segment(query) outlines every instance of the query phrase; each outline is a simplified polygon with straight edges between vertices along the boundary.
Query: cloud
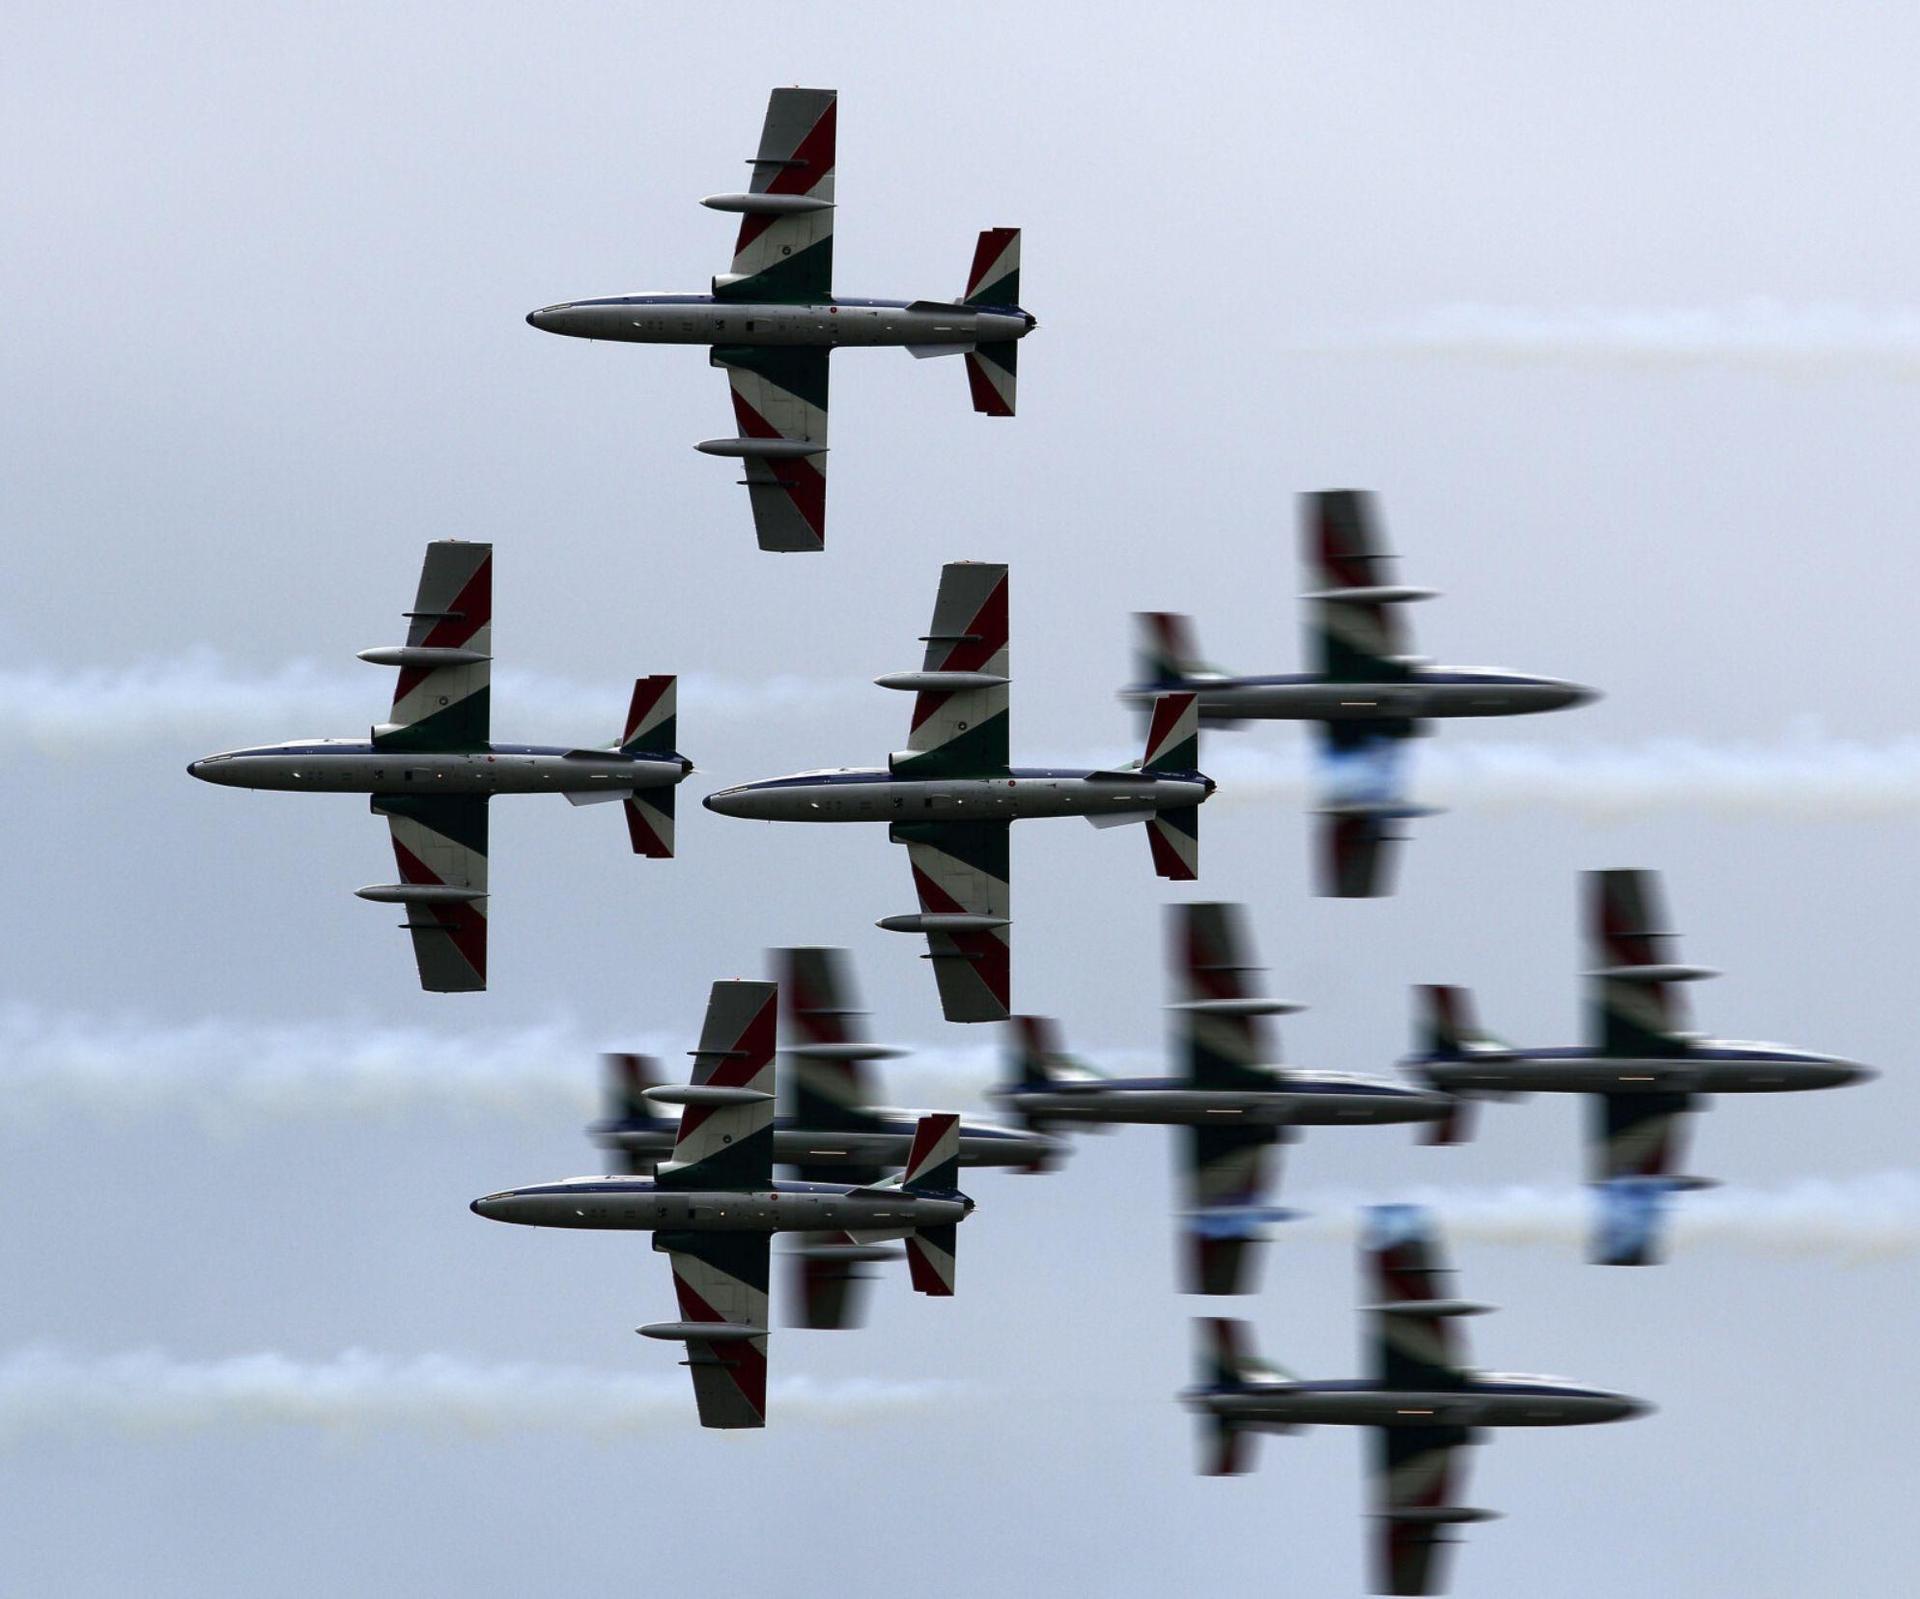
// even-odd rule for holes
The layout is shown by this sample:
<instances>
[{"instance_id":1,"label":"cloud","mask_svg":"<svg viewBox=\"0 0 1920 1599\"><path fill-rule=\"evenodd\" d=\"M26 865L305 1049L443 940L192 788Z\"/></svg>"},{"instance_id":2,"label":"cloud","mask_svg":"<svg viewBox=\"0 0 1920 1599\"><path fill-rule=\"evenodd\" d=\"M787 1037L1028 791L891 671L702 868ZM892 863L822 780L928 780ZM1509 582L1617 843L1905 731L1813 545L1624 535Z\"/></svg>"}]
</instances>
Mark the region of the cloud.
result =
<instances>
[{"instance_id":1,"label":"cloud","mask_svg":"<svg viewBox=\"0 0 1920 1599\"><path fill-rule=\"evenodd\" d=\"M69 670L30 666L0 669L0 742L50 753L76 753L129 743L191 744L196 752L253 740L354 735L381 718L391 684L386 675L326 668L299 659L262 673L235 668L216 650L199 647L181 654L119 666ZM613 681L589 686L545 675L495 669L495 701L512 709L516 728L543 729L552 737L611 743L619 731L631 684ZM721 719L830 708L857 695L865 685L816 682L787 674L749 683L700 673L680 678L680 709L689 717Z\"/></svg>"},{"instance_id":2,"label":"cloud","mask_svg":"<svg viewBox=\"0 0 1920 1599\"><path fill-rule=\"evenodd\" d=\"M48 1346L30 1346L0 1356L0 1443L18 1444L38 1434L101 1432L153 1437L223 1428L294 1427L332 1433L418 1432L498 1437L531 1430L615 1437L694 1426L693 1396L684 1378L525 1363L487 1364L444 1352L401 1357L355 1349L320 1361L272 1352L190 1362L151 1349L103 1356L79 1356ZM952 1397L961 1384L860 1379L827 1382L791 1375L769 1384L769 1424L837 1427L881 1423Z\"/></svg>"},{"instance_id":3,"label":"cloud","mask_svg":"<svg viewBox=\"0 0 1920 1599\"><path fill-rule=\"evenodd\" d=\"M1613 307L1534 308L1465 303L1434 308L1410 319L1315 342L1314 349L1359 349L1441 358L1465 358L1512 363L1579 363L1631 368L1714 367L1764 370L1786 376L1867 375L1907 381L1920 376L1920 309L1897 307L1875 309L1831 303L1793 306L1761 297L1726 306L1647 308Z\"/></svg>"},{"instance_id":4,"label":"cloud","mask_svg":"<svg viewBox=\"0 0 1920 1599\"><path fill-rule=\"evenodd\" d=\"M1667 1214L1675 1250L1732 1250L1770 1254L1835 1256L1855 1262L1908 1255L1920 1249L1920 1172L1897 1170L1842 1178L1802 1178L1769 1190L1728 1187L1675 1196ZM1561 1187L1516 1186L1482 1189L1418 1188L1396 1192L1395 1197L1430 1207L1454 1241L1523 1247L1546 1246L1584 1252L1593 1227L1595 1198L1590 1188L1569 1185ZM1286 1229L1293 1236L1350 1239L1356 1235L1359 1209L1370 1196L1326 1190L1287 1199L1309 1213Z\"/></svg>"},{"instance_id":5,"label":"cloud","mask_svg":"<svg viewBox=\"0 0 1920 1599\"><path fill-rule=\"evenodd\" d=\"M585 1120L595 1112L600 1090L599 1051L614 1047L657 1056L673 1072L684 1059L688 1039L646 1035L598 1041L568 1021L471 1033L316 1022L257 1025L216 1018L163 1026L132 1016L110 1018L50 1011L18 1002L0 1007L0 1089L14 1122L78 1113L110 1120L182 1112L214 1131L232 1131L264 1122L354 1120L415 1114ZM887 1074L888 1098L928 1107L974 1104L1000 1070L997 1040L988 1044L917 1049Z\"/></svg>"},{"instance_id":6,"label":"cloud","mask_svg":"<svg viewBox=\"0 0 1920 1599\"><path fill-rule=\"evenodd\" d=\"M1513 741L1446 740L1421 750L1408 786L1417 801L1447 807L1554 809L1593 821L1685 810L1720 816L1758 816L1803 819L1864 819L1920 813L1920 737L1863 742L1797 732L1769 742L1718 742L1686 738L1655 739L1627 744L1531 744ZM1302 804L1317 802L1320 778L1315 758L1303 743L1285 751L1226 742L1224 735L1203 748L1203 765L1221 784L1214 805L1280 798Z\"/></svg>"}]
</instances>

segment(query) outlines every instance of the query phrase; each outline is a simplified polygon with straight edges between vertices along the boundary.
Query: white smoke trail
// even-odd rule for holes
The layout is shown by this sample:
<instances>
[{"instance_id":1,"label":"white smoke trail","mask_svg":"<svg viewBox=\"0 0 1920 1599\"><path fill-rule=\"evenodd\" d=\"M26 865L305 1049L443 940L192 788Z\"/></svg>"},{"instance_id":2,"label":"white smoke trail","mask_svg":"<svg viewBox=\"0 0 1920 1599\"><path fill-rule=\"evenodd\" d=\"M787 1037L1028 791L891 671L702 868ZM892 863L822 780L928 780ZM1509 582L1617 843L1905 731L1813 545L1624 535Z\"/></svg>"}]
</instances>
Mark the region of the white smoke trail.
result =
<instances>
[{"instance_id":1,"label":"white smoke trail","mask_svg":"<svg viewBox=\"0 0 1920 1599\"><path fill-rule=\"evenodd\" d=\"M300 1428L340 1434L404 1431L494 1437L534 1430L615 1437L692 1425L692 1396L683 1378L525 1363L488 1364L445 1353L398 1358L355 1349L317 1362L270 1352L203 1361L178 1360L152 1349L88 1358L40 1345L0 1355L0 1445L51 1433L109 1432L154 1437L221 1428ZM965 1390L959 1383L858 1379L829 1382L789 1375L769 1383L769 1423L783 1427L872 1425L921 1410Z\"/></svg>"},{"instance_id":2,"label":"white smoke trail","mask_svg":"<svg viewBox=\"0 0 1920 1599\"><path fill-rule=\"evenodd\" d=\"M1657 308L1581 307L1553 309L1467 304L1438 307L1410 320L1315 343L1312 348L1363 349L1438 358L1464 358L1510 363L1596 363L1625 368L1726 368L1756 370L1792 377L1865 375L1905 381L1920 377L1920 310L1897 307L1876 310L1838 304L1789 305L1758 296L1730 306Z\"/></svg>"},{"instance_id":3,"label":"white smoke trail","mask_svg":"<svg viewBox=\"0 0 1920 1599\"><path fill-rule=\"evenodd\" d=\"M1675 1196L1667 1214L1675 1250L1729 1249L1780 1255L1820 1255L1858 1263L1920 1252L1920 1172L1897 1170L1845 1178L1804 1178L1774 1189L1721 1188ZM1595 1196L1589 1188L1571 1185L1562 1187L1516 1186L1486 1189L1417 1188L1395 1196L1432 1208L1450 1238L1468 1242L1521 1247L1542 1245L1582 1252L1593 1229ZM1360 1207L1369 1199L1356 1193L1324 1192L1287 1198L1309 1214L1286 1228L1296 1236L1349 1240L1356 1235Z\"/></svg>"},{"instance_id":4,"label":"white smoke trail","mask_svg":"<svg viewBox=\"0 0 1920 1599\"><path fill-rule=\"evenodd\" d=\"M1920 737L1874 741L1838 739L1809 733L1764 743L1716 743L1674 737L1627 745L1552 745L1454 739L1421 749L1412 770L1410 798L1444 808L1547 808L1596 821L1665 811L1692 810L1721 815L1847 820L1920 814ZM1316 758L1301 740L1291 749L1264 749L1219 738L1206 747L1203 764L1221 785L1214 805L1280 798L1296 804L1316 803L1322 785Z\"/></svg>"},{"instance_id":5,"label":"white smoke trail","mask_svg":"<svg viewBox=\"0 0 1920 1599\"><path fill-rule=\"evenodd\" d=\"M172 1025L59 1013L16 1003L0 1007L0 1105L8 1122L44 1121L76 1113L114 1121L168 1113L188 1115L211 1130L227 1133L263 1122L349 1120L431 1113L438 1117L507 1117L582 1122L596 1111L600 1090L599 1050L608 1046L569 1023L470 1034L321 1023L254 1025L219 1019ZM917 1049L890 1069L885 1078L888 1101L954 1108L975 1104L1002 1068L995 1044ZM657 1056L666 1072L681 1071L688 1040L664 1035L627 1035L616 1047Z\"/></svg>"},{"instance_id":6,"label":"white smoke trail","mask_svg":"<svg viewBox=\"0 0 1920 1599\"><path fill-rule=\"evenodd\" d=\"M333 669L300 659L263 674L237 670L213 649L198 648L177 656L118 666L64 671L41 667L0 669L0 744L24 745L46 753L74 753L131 742L192 744L195 750L256 740L351 735L381 718L391 681L374 673ZM508 669L494 672L496 702L512 709L513 725L527 736L609 743L618 733L631 685L616 681L590 685ZM721 719L830 708L853 699L864 685L816 682L785 674L755 684L693 673L680 678L680 710L693 718Z\"/></svg>"}]
</instances>

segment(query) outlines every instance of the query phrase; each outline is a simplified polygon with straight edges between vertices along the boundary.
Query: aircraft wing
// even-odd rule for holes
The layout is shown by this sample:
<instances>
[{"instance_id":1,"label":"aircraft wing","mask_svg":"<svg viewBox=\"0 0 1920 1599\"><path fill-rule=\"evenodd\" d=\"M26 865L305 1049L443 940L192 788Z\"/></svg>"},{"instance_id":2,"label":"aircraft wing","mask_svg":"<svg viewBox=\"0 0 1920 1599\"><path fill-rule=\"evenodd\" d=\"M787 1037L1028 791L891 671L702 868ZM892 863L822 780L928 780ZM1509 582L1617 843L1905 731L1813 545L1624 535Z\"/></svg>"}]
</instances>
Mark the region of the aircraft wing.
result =
<instances>
[{"instance_id":1,"label":"aircraft wing","mask_svg":"<svg viewBox=\"0 0 1920 1599\"><path fill-rule=\"evenodd\" d=\"M745 205L729 205L743 212L729 274L714 281L716 299L755 302L821 303L831 298L837 107L837 91L778 87L771 92ZM753 206L753 197L778 197L773 205Z\"/></svg>"},{"instance_id":2,"label":"aircraft wing","mask_svg":"<svg viewBox=\"0 0 1920 1599\"><path fill-rule=\"evenodd\" d=\"M491 586L491 544L444 540L428 544L404 647L363 651L361 659L399 668L389 720L373 729L372 742L378 749L397 753L485 751L490 735Z\"/></svg>"},{"instance_id":3,"label":"aircraft wing","mask_svg":"<svg viewBox=\"0 0 1920 1599\"><path fill-rule=\"evenodd\" d=\"M1668 1201L1675 1189L1697 1181L1678 1176L1684 1153L1685 1115L1695 1107L1694 1096L1684 1092L1658 1092L1592 1095L1593 1127L1589 1145L1589 1175L1596 1188L1599 1212L1590 1254L1597 1263L1613 1265L1644 1265L1656 1263L1664 1253L1664 1224Z\"/></svg>"},{"instance_id":4,"label":"aircraft wing","mask_svg":"<svg viewBox=\"0 0 1920 1599\"><path fill-rule=\"evenodd\" d=\"M893 774L905 778L989 778L1006 776L1009 768L1009 638L1008 571L1004 564L963 561L944 565L920 672L880 680L884 686L913 687L915 695L907 749L891 758Z\"/></svg>"},{"instance_id":5,"label":"aircraft wing","mask_svg":"<svg viewBox=\"0 0 1920 1599\"><path fill-rule=\"evenodd\" d=\"M487 914L488 802L486 796L377 794L371 796L371 810L388 818L401 884L427 891L404 900L422 989L439 992L478 991L486 988Z\"/></svg>"},{"instance_id":6,"label":"aircraft wing","mask_svg":"<svg viewBox=\"0 0 1920 1599\"><path fill-rule=\"evenodd\" d=\"M1273 1213L1263 1204L1278 1179L1278 1144L1289 1134L1271 1125L1247 1125L1228 1120L1182 1128L1184 1173L1187 1190L1187 1254L1184 1293L1226 1295L1252 1291L1257 1286L1251 1264L1267 1240L1266 1223Z\"/></svg>"},{"instance_id":7,"label":"aircraft wing","mask_svg":"<svg viewBox=\"0 0 1920 1599\"><path fill-rule=\"evenodd\" d=\"M1373 1428L1372 1494L1375 1520L1374 1573L1371 1592L1390 1595L1434 1595L1445 1591L1449 1550L1457 1540L1452 1534L1465 1472L1459 1449L1475 1440L1473 1434L1461 1426L1384 1426ZM1485 1513L1461 1512L1463 1519L1480 1519Z\"/></svg>"},{"instance_id":8,"label":"aircraft wing","mask_svg":"<svg viewBox=\"0 0 1920 1599\"><path fill-rule=\"evenodd\" d=\"M1010 824L1006 822L894 822L889 828L889 840L907 845L922 917L909 920L925 930L946 1020L960 1022L1007 1020L1010 1015Z\"/></svg>"},{"instance_id":9,"label":"aircraft wing","mask_svg":"<svg viewBox=\"0 0 1920 1599\"><path fill-rule=\"evenodd\" d=\"M1446 1292L1451 1275L1428 1211L1412 1204L1386 1204L1367 1208L1363 1247L1377 1300L1372 1308L1376 1378L1384 1388L1429 1393L1460 1387L1465 1376L1464 1351L1454 1321L1472 1309Z\"/></svg>"},{"instance_id":10,"label":"aircraft wing","mask_svg":"<svg viewBox=\"0 0 1920 1599\"><path fill-rule=\"evenodd\" d=\"M1682 966L1670 959L1677 938L1667 917L1657 872L1638 870L1611 870L1586 873L1591 996L1597 1047L1602 1054L1630 1058L1683 1056L1688 1049L1686 1007L1676 984L1713 975L1704 968Z\"/></svg>"},{"instance_id":11,"label":"aircraft wing","mask_svg":"<svg viewBox=\"0 0 1920 1599\"><path fill-rule=\"evenodd\" d=\"M656 1234L654 1247L669 1254L681 1319L684 1324L712 1323L728 1331L711 1339L689 1335L685 1340L700 1422L703 1427L729 1429L764 1427L766 1415L768 1294L771 1234L763 1232L685 1232ZM750 1337L744 1329L760 1329Z\"/></svg>"},{"instance_id":12,"label":"aircraft wing","mask_svg":"<svg viewBox=\"0 0 1920 1599\"><path fill-rule=\"evenodd\" d=\"M864 1285L877 1274L867 1268L874 1263L900 1258L900 1249L884 1244L858 1244L845 1232L805 1232L798 1236L797 1246L786 1252L791 1265L791 1292L788 1304L788 1320L794 1325L817 1330L843 1329L861 1324L868 1292Z\"/></svg>"},{"instance_id":13,"label":"aircraft wing","mask_svg":"<svg viewBox=\"0 0 1920 1599\"><path fill-rule=\"evenodd\" d=\"M1407 636L1397 608L1404 601L1426 597L1426 592L1399 587L1390 582L1393 558L1378 527L1372 496L1359 491L1339 490L1303 495L1303 551L1307 580L1307 661L1326 681L1376 684L1403 682L1409 675Z\"/></svg>"},{"instance_id":14,"label":"aircraft wing","mask_svg":"<svg viewBox=\"0 0 1920 1599\"><path fill-rule=\"evenodd\" d=\"M862 1042L848 961L845 950L815 947L774 951L785 1031L783 1079L787 1086L792 1127L824 1135L822 1147L832 1146L834 1134L877 1131L881 1121L873 1114L874 1094L866 1062L895 1052ZM809 1164L803 1159L795 1164L801 1180L867 1185L880 1180L884 1168L833 1163Z\"/></svg>"},{"instance_id":15,"label":"aircraft wing","mask_svg":"<svg viewBox=\"0 0 1920 1599\"><path fill-rule=\"evenodd\" d=\"M720 345L711 350L710 362L728 373L739 439L747 443L728 446L739 449L760 549L778 552L813 552L824 548L829 388L829 353L826 347Z\"/></svg>"},{"instance_id":16,"label":"aircraft wing","mask_svg":"<svg viewBox=\"0 0 1920 1599\"><path fill-rule=\"evenodd\" d=\"M1425 811L1409 802L1406 745L1416 726L1408 721L1323 722L1318 777L1320 792L1317 892L1329 897L1378 897L1392 892L1405 820Z\"/></svg>"}]
</instances>

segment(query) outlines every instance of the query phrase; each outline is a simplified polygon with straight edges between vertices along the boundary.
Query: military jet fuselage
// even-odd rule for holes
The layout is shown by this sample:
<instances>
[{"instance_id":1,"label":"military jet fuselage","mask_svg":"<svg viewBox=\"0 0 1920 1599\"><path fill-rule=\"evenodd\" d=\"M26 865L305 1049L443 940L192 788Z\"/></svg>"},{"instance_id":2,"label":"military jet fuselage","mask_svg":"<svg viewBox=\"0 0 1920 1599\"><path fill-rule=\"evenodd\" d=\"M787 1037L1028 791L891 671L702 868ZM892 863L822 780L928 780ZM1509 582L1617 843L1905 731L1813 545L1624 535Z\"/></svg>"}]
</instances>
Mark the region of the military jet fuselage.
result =
<instances>
[{"instance_id":1,"label":"military jet fuselage","mask_svg":"<svg viewBox=\"0 0 1920 1599\"><path fill-rule=\"evenodd\" d=\"M472 1201L471 1210L484 1218L525 1225L613 1230L675 1230L766 1233L797 1230L889 1233L958 1223L972 1211L975 1202L964 1195L940 1196L915 1195L900 1189L865 1189L815 1182L783 1182L743 1191L664 1189L647 1178L605 1176L577 1178L503 1191Z\"/></svg>"},{"instance_id":2,"label":"military jet fuselage","mask_svg":"<svg viewBox=\"0 0 1920 1599\"><path fill-rule=\"evenodd\" d=\"M1182 1402L1195 1413L1277 1430L1320 1424L1424 1428L1580 1425L1634 1419L1653 1409L1648 1403L1610 1390L1573 1385L1552 1377L1483 1372L1464 1377L1460 1386L1425 1391L1404 1389L1365 1380L1294 1380L1263 1382L1254 1387L1231 1385L1196 1386L1183 1391Z\"/></svg>"},{"instance_id":3,"label":"military jet fuselage","mask_svg":"<svg viewBox=\"0 0 1920 1599\"><path fill-rule=\"evenodd\" d=\"M1053 769L1010 769L1006 777L922 779L900 778L887 769L846 768L793 774L729 788L704 798L706 808L728 816L773 821L840 822L879 821L1001 822L1044 817L1121 815L1135 820L1143 813L1198 806L1216 790L1215 781L1198 773L1099 772Z\"/></svg>"},{"instance_id":4,"label":"military jet fuselage","mask_svg":"<svg viewBox=\"0 0 1920 1599\"><path fill-rule=\"evenodd\" d=\"M1372 1075L1269 1066L1258 1069L1272 1078L1272 1086L1245 1090L1197 1089L1183 1078L1102 1079L1040 1087L1005 1085L989 1091L994 1099L1037 1125L1073 1121L1095 1124L1187 1125L1212 1127L1378 1124L1431 1121L1446 1115L1452 1097Z\"/></svg>"},{"instance_id":5,"label":"military jet fuselage","mask_svg":"<svg viewBox=\"0 0 1920 1599\"><path fill-rule=\"evenodd\" d=\"M979 308L948 302L825 298L813 303L750 303L698 294L642 293L563 302L531 312L525 320L540 331L587 339L660 344L802 346L906 346L934 350L1019 340L1037 325L1034 315L1014 307Z\"/></svg>"},{"instance_id":6,"label":"military jet fuselage","mask_svg":"<svg viewBox=\"0 0 1920 1599\"><path fill-rule=\"evenodd\" d=\"M693 769L691 760L679 755L631 755L611 750L578 750L527 745L492 745L474 752L402 752L355 740L321 739L243 749L209 756L188 765L189 775L217 785L269 790L412 794L488 795L509 793L622 794L642 788L672 787Z\"/></svg>"},{"instance_id":7,"label":"military jet fuselage","mask_svg":"<svg viewBox=\"0 0 1920 1599\"><path fill-rule=\"evenodd\" d=\"M1535 1092L1711 1094L1753 1092L1784 1092L1848 1086L1872 1079L1873 1070L1842 1058L1765 1044L1697 1038L1686 1042L1681 1053L1635 1060L1583 1047L1476 1051L1467 1058L1411 1057L1402 1064L1436 1087L1451 1092L1506 1094Z\"/></svg>"},{"instance_id":8,"label":"military jet fuselage","mask_svg":"<svg viewBox=\"0 0 1920 1599\"><path fill-rule=\"evenodd\" d=\"M810 1167L898 1167L905 1163L919 1120L931 1112L875 1107L863 1112L882 1125L874 1129L811 1129L792 1116L775 1117L773 1143L775 1162ZM959 1126L959 1159L962 1166L1038 1167L1062 1153L1061 1142L1042 1133L962 1117ZM669 1159L677 1134L677 1122L664 1118L644 1124L606 1120L588 1130L600 1146L622 1151L639 1160L654 1162Z\"/></svg>"},{"instance_id":9,"label":"military jet fuselage","mask_svg":"<svg viewBox=\"0 0 1920 1599\"><path fill-rule=\"evenodd\" d=\"M1596 691L1569 681L1486 668L1458 668L1425 665L1408 667L1405 677L1375 682L1333 682L1311 673L1253 676L1187 677L1180 686L1196 693L1203 723L1226 724L1252 720L1302 720L1320 722L1363 722L1522 715L1573 707L1592 701ZM1167 686L1141 683L1124 686L1119 697L1133 705L1146 705Z\"/></svg>"}]
</instances>

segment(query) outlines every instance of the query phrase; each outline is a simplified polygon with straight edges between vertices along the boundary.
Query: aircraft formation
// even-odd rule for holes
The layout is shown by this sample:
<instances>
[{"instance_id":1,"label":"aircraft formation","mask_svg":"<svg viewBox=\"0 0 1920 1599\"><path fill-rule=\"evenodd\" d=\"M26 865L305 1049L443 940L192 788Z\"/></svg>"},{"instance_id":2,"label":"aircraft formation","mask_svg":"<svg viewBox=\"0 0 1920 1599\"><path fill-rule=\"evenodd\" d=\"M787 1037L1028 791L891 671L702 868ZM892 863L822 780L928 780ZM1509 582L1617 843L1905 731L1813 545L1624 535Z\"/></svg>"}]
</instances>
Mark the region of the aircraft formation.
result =
<instances>
[{"instance_id":1,"label":"aircraft formation","mask_svg":"<svg viewBox=\"0 0 1920 1599\"><path fill-rule=\"evenodd\" d=\"M975 1212L964 1171L1057 1172L1079 1131L1125 1125L1166 1126L1175 1140L1180 1291L1222 1298L1256 1291L1261 1248L1292 1213L1277 1202L1280 1148L1314 1126L1405 1126L1428 1145L1465 1143L1480 1102L1553 1092L1588 1096L1596 1264L1655 1264L1672 1196L1706 1184L1680 1169L1683 1119L1712 1095L1848 1087L1874 1074L1834 1055L1702 1037L1687 1026L1679 986L1713 974L1675 961L1656 874L1636 869L1586 874L1590 1038L1577 1047L1516 1048L1480 1030L1463 988L1416 988L1416 1049L1393 1070L1369 1073L1286 1065L1272 1021L1302 1007L1264 994L1243 907L1213 900L1168 907L1173 1048L1164 1075L1107 1077L1062 1052L1054 1019L1015 1010L1011 836L1014 822L1080 816L1098 828L1142 827L1154 873L1178 884L1199 878L1199 811L1219 787L1202 769L1201 735L1274 719L1317 724L1319 890L1336 899L1390 895L1401 823L1430 812L1409 793L1407 747L1440 720L1574 709L1596 692L1563 679L1434 664L1409 655L1401 608L1431 592L1398 584L1372 497L1340 489L1302 496L1306 671L1237 677L1201 661L1186 616L1139 612L1136 674L1117 693L1145 727L1139 759L1106 769L1012 765L1009 566L985 559L943 566L920 667L875 680L912 698L905 746L875 765L819 769L734 784L702 796L717 815L773 823L877 823L905 850L919 909L880 917L878 927L922 938L946 1021L1002 1024L1008 1069L990 1096L1003 1120L882 1104L875 1067L901 1053L865 1038L845 953L827 946L776 950L772 979L716 981L684 1086L638 1054L606 1057L607 1113L587 1130L610 1172L505 1188L470 1202L477 1216L513 1225L643 1231L669 1260L676 1314L637 1331L684 1348L703 1427L766 1426L776 1233L786 1235L782 1316L806 1329L858 1326L865 1282L904 1261L913 1290L940 1299L956 1292L959 1227ZM917 356L963 356L976 412L1014 415L1018 345L1038 324L1019 302L1020 230L985 230L959 300L847 300L831 292L837 97L832 90L774 89L747 189L701 202L741 218L731 266L704 294L622 294L550 304L526 318L537 330L591 339L704 346L730 382L738 436L701 441L701 452L740 461L762 550L823 551L829 355L840 346L901 345ZM492 547L445 539L428 545L404 644L361 651L361 660L397 671L389 717L360 738L307 739L204 756L188 772L216 786L362 794L389 825L399 880L356 892L404 911L422 989L449 993L487 987L488 809L494 795L544 793L622 806L633 854L672 859L676 790L696 769L679 748L674 676L638 678L620 736L602 747L491 742ZM1361 1218L1372 1368L1360 1379L1300 1380L1256 1359L1243 1321L1198 1320L1199 1378L1178 1397L1201 1421L1204 1472L1246 1470L1252 1434L1330 1423L1371 1429L1376 1592L1440 1593L1454 1529L1493 1515L1460 1502L1460 1450L1494 1428L1616 1422L1646 1413L1647 1402L1564 1380L1474 1371L1466 1365L1454 1322L1485 1307L1452 1297L1434 1220L1416 1206L1382 1203Z\"/></svg>"}]
</instances>

